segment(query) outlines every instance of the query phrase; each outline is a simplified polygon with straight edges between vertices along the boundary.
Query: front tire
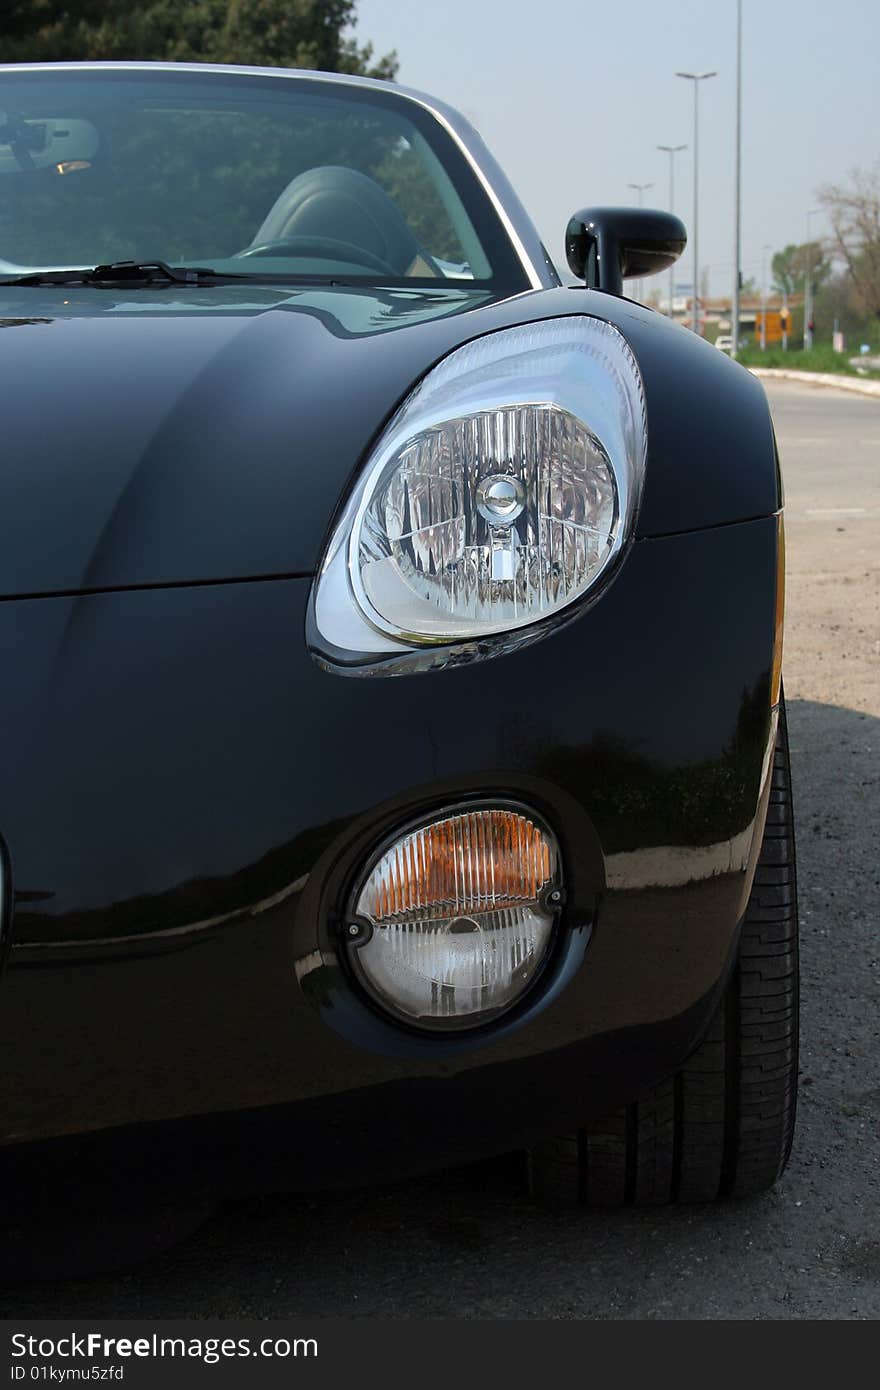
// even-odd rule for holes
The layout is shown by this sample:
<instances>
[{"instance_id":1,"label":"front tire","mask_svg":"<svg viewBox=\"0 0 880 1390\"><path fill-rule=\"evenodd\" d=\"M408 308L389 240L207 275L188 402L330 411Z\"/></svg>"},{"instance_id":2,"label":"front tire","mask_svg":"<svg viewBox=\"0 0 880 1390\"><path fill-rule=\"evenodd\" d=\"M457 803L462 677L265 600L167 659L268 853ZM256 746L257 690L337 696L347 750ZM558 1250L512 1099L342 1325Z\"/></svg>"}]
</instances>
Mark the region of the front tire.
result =
<instances>
[{"instance_id":1,"label":"front tire","mask_svg":"<svg viewBox=\"0 0 880 1390\"><path fill-rule=\"evenodd\" d=\"M781 705L767 816L760 854L742 928L736 965L703 1041L674 1075L607 1119L590 1123L579 1132L540 1142L528 1154L531 1192L535 1199L550 1206L605 1206L666 1204L749 1196L771 1187L788 1161L794 1131L798 1069L798 928L794 827L785 704Z\"/></svg>"}]
</instances>

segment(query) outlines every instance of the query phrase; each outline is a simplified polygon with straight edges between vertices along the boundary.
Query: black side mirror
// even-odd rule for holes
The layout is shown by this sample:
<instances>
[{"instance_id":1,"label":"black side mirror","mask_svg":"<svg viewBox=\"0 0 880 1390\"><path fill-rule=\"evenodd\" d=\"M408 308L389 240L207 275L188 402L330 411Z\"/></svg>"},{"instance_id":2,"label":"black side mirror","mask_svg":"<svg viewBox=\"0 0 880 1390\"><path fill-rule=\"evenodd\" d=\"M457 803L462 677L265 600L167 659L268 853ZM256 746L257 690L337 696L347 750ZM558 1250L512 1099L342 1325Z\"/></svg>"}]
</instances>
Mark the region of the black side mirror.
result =
<instances>
[{"instance_id":1,"label":"black side mirror","mask_svg":"<svg viewBox=\"0 0 880 1390\"><path fill-rule=\"evenodd\" d=\"M670 213L652 209L617 207L584 209L574 214L568 224L565 241L567 259L570 270L590 287L621 296L624 278L647 276L666 269L674 263L685 249L687 238L685 226L680 219Z\"/></svg>"}]
</instances>

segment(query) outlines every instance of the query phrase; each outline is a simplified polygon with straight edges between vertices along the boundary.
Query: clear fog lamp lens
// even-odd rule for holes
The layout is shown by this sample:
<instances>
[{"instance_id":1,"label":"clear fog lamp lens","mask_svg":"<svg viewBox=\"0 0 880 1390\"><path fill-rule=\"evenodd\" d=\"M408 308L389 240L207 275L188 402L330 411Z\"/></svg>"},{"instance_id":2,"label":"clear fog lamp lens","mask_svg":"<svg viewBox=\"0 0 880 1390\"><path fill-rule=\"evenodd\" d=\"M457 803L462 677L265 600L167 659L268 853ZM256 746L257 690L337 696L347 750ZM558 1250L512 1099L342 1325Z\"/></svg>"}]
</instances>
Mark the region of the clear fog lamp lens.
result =
<instances>
[{"instance_id":1,"label":"clear fog lamp lens","mask_svg":"<svg viewBox=\"0 0 880 1390\"><path fill-rule=\"evenodd\" d=\"M378 1001L422 1026L474 1025L512 1005L529 987L547 951L558 906L559 854L551 835L524 812L493 806L450 815L404 834L375 862L354 904L358 916L369 921L373 929L366 943L352 948L362 977Z\"/></svg>"}]
</instances>

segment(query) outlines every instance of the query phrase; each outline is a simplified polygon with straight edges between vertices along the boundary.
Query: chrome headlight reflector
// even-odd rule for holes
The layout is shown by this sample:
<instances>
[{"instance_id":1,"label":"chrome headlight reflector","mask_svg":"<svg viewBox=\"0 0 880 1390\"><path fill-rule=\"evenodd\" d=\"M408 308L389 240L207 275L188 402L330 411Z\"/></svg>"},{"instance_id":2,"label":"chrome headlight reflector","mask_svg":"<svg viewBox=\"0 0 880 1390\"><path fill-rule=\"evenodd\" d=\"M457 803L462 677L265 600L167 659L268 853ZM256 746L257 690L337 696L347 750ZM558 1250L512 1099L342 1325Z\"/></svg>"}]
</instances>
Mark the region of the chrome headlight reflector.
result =
<instances>
[{"instance_id":1,"label":"chrome headlight reflector","mask_svg":"<svg viewBox=\"0 0 880 1390\"><path fill-rule=\"evenodd\" d=\"M334 666L378 661L400 670L446 664L470 655L483 655L541 634L546 623L583 598L608 571L631 534L642 485L646 440L643 386L632 352L618 329L600 320L576 315L491 333L449 354L412 392L380 438L333 533L319 574L314 597L315 649Z\"/></svg>"}]
</instances>

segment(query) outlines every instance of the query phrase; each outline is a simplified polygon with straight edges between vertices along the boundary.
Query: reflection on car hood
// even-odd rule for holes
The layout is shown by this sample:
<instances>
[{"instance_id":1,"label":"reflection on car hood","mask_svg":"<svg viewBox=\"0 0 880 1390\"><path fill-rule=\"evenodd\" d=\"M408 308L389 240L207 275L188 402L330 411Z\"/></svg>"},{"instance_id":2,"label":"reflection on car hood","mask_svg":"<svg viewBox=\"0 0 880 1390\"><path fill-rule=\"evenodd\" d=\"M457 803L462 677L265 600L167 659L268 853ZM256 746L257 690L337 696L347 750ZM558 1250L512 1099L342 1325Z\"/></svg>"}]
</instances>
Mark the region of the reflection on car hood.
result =
<instances>
[{"instance_id":1,"label":"reflection on car hood","mask_svg":"<svg viewBox=\"0 0 880 1390\"><path fill-rule=\"evenodd\" d=\"M192 290L132 291L0 289L0 392L3 402L3 446L0 455L0 597L313 572L328 525L348 478L384 421L417 377L460 340L480 332L485 293L466 288L402 291L313 287L296 291L244 285Z\"/></svg>"}]
</instances>

